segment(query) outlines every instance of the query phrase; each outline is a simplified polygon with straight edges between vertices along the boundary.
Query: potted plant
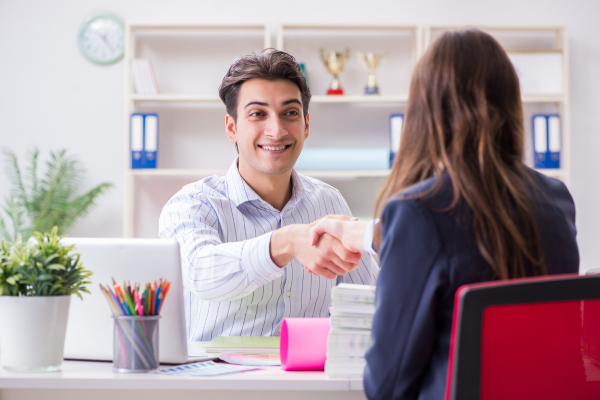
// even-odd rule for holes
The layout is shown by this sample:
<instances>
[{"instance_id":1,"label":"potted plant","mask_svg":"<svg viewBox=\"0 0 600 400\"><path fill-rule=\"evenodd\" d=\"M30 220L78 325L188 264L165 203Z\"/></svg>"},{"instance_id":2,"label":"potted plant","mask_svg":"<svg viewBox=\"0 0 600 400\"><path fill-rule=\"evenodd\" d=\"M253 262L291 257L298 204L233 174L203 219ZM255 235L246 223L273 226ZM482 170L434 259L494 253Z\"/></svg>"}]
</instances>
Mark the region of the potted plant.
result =
<instances>
[{"instance_id":1,"label":"potted plant","mask_svg":"<svg viewBox=\"0 0 600 400\"><path fill-rule=\"evenodd\" d=\"M109 183L103 183L82 194L77 194L84 175L84 168L77 159L67 154L66 150L55 151L50 153L50 158L46 166L46 171L42 176L38 176L39 152L36 148L31 152L29 164L21 169L16 154L4 148L4 154L6 158L6 171L12 187L3 207L5 216L0 213L0 236L8 240L15 240L19 233L25 241L29 239L35 231L44 232L50 231L54 226L58 227L58 234L63 235L79 219L87 214L94 206L98 198L105 193L113 186Z\"/></svg>"},{"instance_id":2,"label":"potted plant","mask_svg":"<svg viewBox=\"0 0 600 400\"><path fill-rule=\"evenodd\" d=\"M3 239L0 243L0 362L4 368L19 371L58 371L62 364L64 346L71 294L81 297L81 292L89 292L85 286L91 282L87 279L92 273L84 269L79 254L74 253L74 246L62 246L55 226L50 233L42 234L36 231L31 239L24 242L19 235L13 244Z\"/></svg>"}]
</instances>

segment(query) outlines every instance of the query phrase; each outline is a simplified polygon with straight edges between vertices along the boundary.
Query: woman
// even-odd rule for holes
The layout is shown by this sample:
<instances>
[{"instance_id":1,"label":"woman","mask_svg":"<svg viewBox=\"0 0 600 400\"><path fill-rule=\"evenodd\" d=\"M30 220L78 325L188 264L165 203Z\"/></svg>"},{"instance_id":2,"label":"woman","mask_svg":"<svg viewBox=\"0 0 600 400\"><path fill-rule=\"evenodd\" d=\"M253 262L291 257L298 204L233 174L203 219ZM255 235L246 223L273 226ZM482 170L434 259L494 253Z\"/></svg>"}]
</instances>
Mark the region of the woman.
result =
<instances>
[{"instance_id":1,"label":"woman","mask_svg":"<svg viewBox=\"0 0 600 400\"><path fill-rule=\"evenodd\" d=\"M477 30L445 32L428 50L419 62L413 74L399 154L377 201L377 214L381 216L381 223L375 226L373 243L379 250L381 268L376 290L376 310L372 332L373 342L366 355L367 365L364 377L365 391L369 399L443 399L445 388L455 291L463 284L545 274L576 273L579 267L573 200L564 184L527 168L524 164L524 129L518 77L506 54L492 36ZM367 223L325 219L313 227L315 236L327 232L339 238L347 248L360 251L370 247L370 239L363 245Z\"/></svg>"}]
</instances>

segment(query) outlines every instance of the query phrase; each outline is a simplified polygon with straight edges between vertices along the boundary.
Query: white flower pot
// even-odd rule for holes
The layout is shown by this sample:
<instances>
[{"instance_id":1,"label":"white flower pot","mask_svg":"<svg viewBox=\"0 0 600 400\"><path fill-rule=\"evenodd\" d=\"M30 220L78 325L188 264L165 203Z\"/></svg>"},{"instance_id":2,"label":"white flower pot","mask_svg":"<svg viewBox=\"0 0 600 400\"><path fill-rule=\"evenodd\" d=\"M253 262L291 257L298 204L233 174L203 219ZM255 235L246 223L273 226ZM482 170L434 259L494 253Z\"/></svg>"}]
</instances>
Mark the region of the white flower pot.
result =
<instances>
[{"instance_id":1,"label":"white flower pot","mask_svg":"<svg viewBox=\"0 0 600 400\"><path fill-rule=\"evenodd\" d=\"M4 368L15 371L26 371L35 372L56 371L61 368L70 303L70 296L38 296L34 297L0 296L0 363Z\"/></svg>"}]
</instances>

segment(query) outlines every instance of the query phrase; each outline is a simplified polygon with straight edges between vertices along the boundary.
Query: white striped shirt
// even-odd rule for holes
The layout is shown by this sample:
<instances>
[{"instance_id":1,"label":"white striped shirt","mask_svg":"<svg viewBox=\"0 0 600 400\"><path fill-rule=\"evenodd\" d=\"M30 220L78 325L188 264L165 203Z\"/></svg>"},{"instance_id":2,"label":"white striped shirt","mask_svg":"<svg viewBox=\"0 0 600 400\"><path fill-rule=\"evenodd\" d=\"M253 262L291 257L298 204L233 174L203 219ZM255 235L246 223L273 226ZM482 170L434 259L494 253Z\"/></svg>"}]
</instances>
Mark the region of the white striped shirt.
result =
<instances>
[{"instance_id":1,"label":"white striped shirt","mask_svg":"<svg viewBox=\"0 0 600 400\"><path fill-rule=\"evenodd\" d=\"M340 282L366 284L374 284L379 269L371 256L364 251L359 268L333 281L307 273L296 258L281 269L272 260L270 254L270 240L273 231L283 226L310 223L329 214L342 214L351 215L349 207L338 190L320 181L292 172L293 193L290 199L281 212L260 198L239 175L236 160L224 177L212 176L186 186L169 200L161 212L158 235L162 238L176 238L180 245L183 276L187 335L189 341L207 341L219 336L278 336L283 318L296 317L329 317L330 289Z\"/></svg>"}]
</instances>

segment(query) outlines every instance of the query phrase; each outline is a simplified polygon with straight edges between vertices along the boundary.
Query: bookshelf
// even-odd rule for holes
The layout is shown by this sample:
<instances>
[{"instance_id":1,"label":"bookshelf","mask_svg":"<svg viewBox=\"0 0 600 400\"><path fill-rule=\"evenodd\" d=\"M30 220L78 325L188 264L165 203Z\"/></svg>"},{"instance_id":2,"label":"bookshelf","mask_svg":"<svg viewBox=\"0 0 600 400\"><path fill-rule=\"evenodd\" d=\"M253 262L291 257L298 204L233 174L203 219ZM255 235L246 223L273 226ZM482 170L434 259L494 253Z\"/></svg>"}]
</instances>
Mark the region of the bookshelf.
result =
<instances>
[{"instance_id":1,"label":"bookshelf","mask_svg":"<svg viewBox=\"0 0 600 400\"><path fill-rule=\"evenodd\" d=\"M165 197L156 197L156 192L150 193L143 186L147 177L199 177L224 172L220 169L206 168L217 159L229 155L229 148L221 144L213 157L207 160L202 170L183 164L177 169L172 167L179 157L198 158L197 154L203 150L201 144L205 138L213 142L218 141L215 134L217 125L224 115L225 109L217 95L217 89L226 70L235 58L271 46L271 27L267 24L196 24L140 23L126 23L125 70L124 151L124 196L123 237L156 237L159 206L149 209L143 204L138 204L142 197L155 196L151 203L161 203ZM159 111L159 169L131 169L131 154L129 144L129 124L131 112ZM135 58L148 58L152 61L161 94L155 95L135 94L131 73L131 60ZM148 224L140 226L140 216L149 213L148 218L156 221L156 227L148 228ZM189 104L200 104L203 111L189 110ZM181 154L187 147L196 147L195 152ZM209 127L203 131L201 127L203 122L209 121ZM178 122L192 120L187 124ZM174 190L171 184L168 190Z\"/></svg>"},{"instance_id":2,"label":"bookshelf","mask_svg":"<svg viewBox=\"0 0 600 400\"><path fill-rule=\"evenodd\" d=\"M526 90L521 75L522 91L522 97L524 116L526 161L529 166L533 165L532 135L532 115L539 113L555 113L561 116L561 169L536 169L540 172L562 181L568 186L570 182L570 144L571 134L570 130L569 77L569 48L567 27L560 25L539 25L535 26L517 25L472 25L468 26L456 25L432 25L424 28L423 38L424 42L423 46L425 50L437 36L446 31L470 27L475 27L492 35L499 42L510 57L517 55L539 55L554 54L560 56L561 76L560 89L552 93L537 93Z\"/></svg>"},{"instance_id":3,"label":"bookshelf","mask_svg":"<svg viewBox=\"0 0 600 400\"><path fill-rule=\"evenodd\" d=\"M225 174L236 154L224 134L223 119L226 111L217 94L217 89L226 70L235 58L271 46L272 28L266 24L166 24L130 23L126 25L124 148L124 208L123 237L156 237L160 210L169 198L184 185L207 176ZM414 25L317 24L283 23L274 28L275 47L293 54L299 62L305 63L312 95L310 110L311 132L305 147L389 147L389 114L405 113L411 72L417 60L435 37L446 30L463 26L439 25L424 26ZM562 59L562 91L555 93L523 93L522 99L525 118L527 154L531 154L531 115L535 113L559 113L562 120L562 149L560 169L544 169L540 172L569 184L570 172L569 89L567 29L561 26L477 26L496 37L509 54L558 54ZM298 171L303 174L325 181L340 190L356 216L370 216L376 192L391 171L386 170L350 170ZM368 71L356 61L353 53L339 79L346 92L344 96L326 96L325 92L332 78L320 59L319 49L340 51L348 47L352 51L384 53L389 55L376 71L381 95L363 95ZM129 117L132 112L157 112L159 116L159 149L157 169L130 169ZM157 95L135 94L131 77L130 62L133 58L148 58L152 60L160 91Z\"/></svg>"}]
</instances>

